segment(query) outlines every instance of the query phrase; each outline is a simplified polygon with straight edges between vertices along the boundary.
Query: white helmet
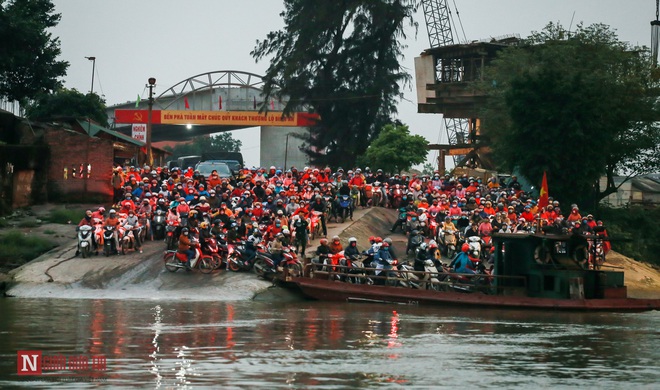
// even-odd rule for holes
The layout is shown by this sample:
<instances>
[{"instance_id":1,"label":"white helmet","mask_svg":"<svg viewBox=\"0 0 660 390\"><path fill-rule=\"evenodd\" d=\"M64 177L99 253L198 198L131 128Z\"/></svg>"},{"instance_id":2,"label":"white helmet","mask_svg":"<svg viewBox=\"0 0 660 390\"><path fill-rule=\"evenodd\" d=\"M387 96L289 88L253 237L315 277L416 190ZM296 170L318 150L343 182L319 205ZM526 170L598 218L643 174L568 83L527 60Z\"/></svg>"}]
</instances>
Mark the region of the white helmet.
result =
<instances>
[{"instance_id":1,"label":"white helmet","mask_svg":"<svg viewBox=\"0 0 660 390\"><path fill-rule=\"evenodd\" d=\"M286 236L290 235L290 231L288 229L284 229L283 228L282 233Z\"/></svg>"},{"instance_id":2,"label":"white helmet","mask_svg":"<svg viewBox=\"0 0 660 390\"><path fill-rule=\"evenodd\" d=\"M355 237L350 237L348 240L348 242L349 244L353 242L356 242L357 244L357 238Z\"/></svg>"}]
</instances>

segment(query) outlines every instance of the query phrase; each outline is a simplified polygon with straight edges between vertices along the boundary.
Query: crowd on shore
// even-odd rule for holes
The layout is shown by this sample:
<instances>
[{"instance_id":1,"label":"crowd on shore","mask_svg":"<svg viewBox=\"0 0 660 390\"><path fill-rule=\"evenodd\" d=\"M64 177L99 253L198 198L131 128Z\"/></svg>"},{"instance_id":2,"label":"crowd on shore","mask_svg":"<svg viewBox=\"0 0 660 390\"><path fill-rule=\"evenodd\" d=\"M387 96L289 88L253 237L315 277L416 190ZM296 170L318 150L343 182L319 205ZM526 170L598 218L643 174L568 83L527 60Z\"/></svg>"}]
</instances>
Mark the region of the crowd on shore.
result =
<instances>
[{"instance_id":1,"label":"crowd on shore","mask_svg":"<svg viewBox=\"0 0 660 390\"><path fill-rule=\"evenodd\" d=\"M214 170L208 178L201 175L191 167L185 169L115 166L111 180L114 191L113 209L134 219L139 215L150 218L158 208L167 213L169 219L187 218L189 225L198 230L224 230L232 239L245 240L258 228L264 239L272 240L278 236L292 243L299 243L303 253L313 227L310 221L312 215L318 216L318 236L327 236L326 224L330 218L338 219L339 197L343 195L351 196L350 218L355 207L383 206L406 210L422 210L441 224L449 221L460 229L474 228L479 234L529 232L543 225L587 233L603 222L594 220L591 214L582 215L577 205L566 206L566 214L558 201L550 198L547 206L539 207L538 200L523 189L515 175L506 181L495 177L485 180L465 175L454 177L436 172L432 175L402 174L386 175L381 169L357 168L348 170L306 167L300 170L294 167L284 171L273 166L269 168L241 169L233 178L221 178ZM96 218L117 223L102 206L97 210L90 210L84 221Z\"/></svg>"}]
</instances>

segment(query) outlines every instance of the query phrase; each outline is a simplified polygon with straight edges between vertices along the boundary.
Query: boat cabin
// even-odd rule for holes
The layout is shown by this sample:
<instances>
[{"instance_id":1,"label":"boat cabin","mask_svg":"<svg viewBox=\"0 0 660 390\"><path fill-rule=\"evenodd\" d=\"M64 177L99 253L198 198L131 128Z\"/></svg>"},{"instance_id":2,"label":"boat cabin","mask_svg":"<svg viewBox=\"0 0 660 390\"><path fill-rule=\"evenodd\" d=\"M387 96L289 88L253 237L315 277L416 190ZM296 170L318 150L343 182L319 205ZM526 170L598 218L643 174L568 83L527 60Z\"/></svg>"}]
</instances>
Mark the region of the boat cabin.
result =
<instances>
[{"instance_id":1,"label":"boat cabin","mask_svg":"<svg viewBox=\"0 0 660 390\"><path fill-rule=\"evenodd\" d=\"M589 241L584 236L573 234L510 234L499 233L492 236L495 249L493 274L498 276L493 282L502 295L514 295L541 298L566 299L587 299L626 298L627 292L624 283L624 273L613 268L606 270L594 269L590 265Z\"/></svg>"}]
</instances>

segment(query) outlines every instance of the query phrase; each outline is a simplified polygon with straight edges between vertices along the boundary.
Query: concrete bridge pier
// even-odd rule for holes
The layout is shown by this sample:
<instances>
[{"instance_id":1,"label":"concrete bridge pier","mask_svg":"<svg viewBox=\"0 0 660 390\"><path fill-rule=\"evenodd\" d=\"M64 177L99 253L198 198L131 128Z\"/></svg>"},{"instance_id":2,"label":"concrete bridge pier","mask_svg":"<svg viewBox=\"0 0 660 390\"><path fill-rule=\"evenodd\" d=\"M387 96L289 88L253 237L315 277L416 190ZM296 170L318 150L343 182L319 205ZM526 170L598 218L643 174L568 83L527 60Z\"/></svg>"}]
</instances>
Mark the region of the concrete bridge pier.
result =
<instances>
[{"instance_id":1,"label":"concrete bridge pier","mask_svg":"<svg viewBox=\"0 0 660 390\"><path fill-rule=\"evenodd\" d=\"M299 170L308 165L309 161L305 153L300 150L304 141L294 135L300 135L309 138L309 132L307 128L303 127L261 126L260 153L260 166L267 168L273 166L285 170L293 166L299 169Z\"/></svg>"}]
</instances>

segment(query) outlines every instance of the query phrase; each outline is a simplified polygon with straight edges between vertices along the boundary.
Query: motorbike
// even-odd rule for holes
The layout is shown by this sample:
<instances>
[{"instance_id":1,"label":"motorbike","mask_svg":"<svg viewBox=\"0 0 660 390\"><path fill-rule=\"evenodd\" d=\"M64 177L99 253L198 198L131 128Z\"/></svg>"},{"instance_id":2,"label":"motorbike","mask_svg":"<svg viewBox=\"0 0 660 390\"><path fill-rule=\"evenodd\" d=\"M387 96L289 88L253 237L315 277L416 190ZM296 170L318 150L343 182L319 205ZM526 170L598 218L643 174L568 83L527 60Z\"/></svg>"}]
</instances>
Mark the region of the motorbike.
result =
<instances>
[{"instance_id":1,"label":"motorbike","mask_svg":"<svg viewBox=\"0 0 660 390\"><path fill-rule=\"evenodd\" d=\"M138 214L138 223L142 228L139 232L140 240L142 243L146 242L150 228L150 221L151 221L149 217L146 213L141 213L143 214ZM153 238L153 236L150 237Z\"/></svg>"},{"instance_id":2,"label":"motorbike","mask_svg":"<svg viewBox=\"0 0 660 390\"><path fill-rule=\"evenodd\" d=\"M370 265L371 261L368 255L363 254L353 259L347 259L348 275L346 279L346 282L354 284L362 284L373 285L374 283L373 279L367 275L369 275L365 268Z\"/></svg>"},{"instance_id":3,"label":"motorbike","mask_svg":"<svg viewBox=\"0 0 660 390\"><path fill-rule=\"evenodd\" d=\"M408 212L407 215L407 221L405 224L404 233L406 234L420 229L420 223L418 219L417 214L414 212Z\"/></svg>"},{"instance_id":4,"label":"motorbike","mask_svg":"<svg viewBox=\"0 0 660 390\"><path fill-rule=\"evenodd\" d=\"M223 259L222 252L223 250L214 236L209 238L205 239L205 244L203 254L206 257L210 257L210 259L208 260L211 270L219 269L222 267Z\"/></svg>"},{"instance_id":5,"label":"motorbike","mask_svg":"<svg viewBox=\"0 0 660 390\"><path fill-rule=\"evenodd\" d=\"M481 253L480 251L481 258L483 262L487 262L489 260L490 256L490 250L493 245L491 236L482 236L481 241Z\"/></svg>"},{"instance_id":6,"label":"motorbike","mask_svg":"<svg viewBox=\"0 0 660 390\"><path fill-rule=\"evenodd\" d=\"M228 248L227 263L229 269L234 272L244 271L248 271L252 270L255 262L256 256L249 257L245 250L245 244L246 243L242 242L238 245L227 245Z\"/></svg>"},{"instance_id":7,"label":"motorbike","mask_svg":"<svg viewBox=\"0 0 660 390\"><path fill-rule=\"evenodd\" d=\"M468 254L472 257L475 258L480 259L482 250L481 247L481 238L477 236L472 236L467 238L467 242L469 245L469 250Z\"/></svg>"},{"instance_id":8,"label":"motorbike","mask_svg":"<svg viewBox=\"0 0 660 390\"><path fill-rule=\"evenodd\" d=\"M350 216L352 220L351 209L351 197L348 195L343 195L339 197L338 202L339 209L338 212L338 216L341 217L341 223L345 222L346 218Z\"/></svg>"},{"instance_id":9,"label":"motorbike","mask_svg":"<svg viewBox=\"0 0 660 390\"><path fill-rule=\"evenodd\" d=\"M452 259L456 253L457 243L456 231L452 230L442 230L440 233L440 240L442 247L443 251L448 258Z\"/></svg>"},{"instance_id":10,"label":"motorbike","mask_svg":"<svg viewBox=\"0 0 660 390\"><path fill-rule=\"evenodd\" d=\"M126 230L123 235L121 241L121 252L124 256L128 250L137 250L136 245L137 240L136 235L140 235L142 230L143 230L143 226L136 226Z\"/></svg>"},{"instance_id":11,"label":"motorbike","mask_svg":"<svg viewBox=\"0 0 660 390\"><path fill-rule=\"evenodd\" d=\"M188 261L188 255L185 253L181 253L175 250L166 250L164 257L164 267L170 272L175 272L181 269L187 269L186 264ZM198 268L201 272L206 274L211 273L214 269L209 262L212 261L211 256L203 255L199 247L200 246L194 247L195 255L190 262L190 268L193 269Z\"/></svg>"},{"instance_id":12,"label":"motorbike","mask_svg":"<svg viewBox=\"0 0 660 390\"><path fill-rule=\"evenodd\" d=\"M382 206L383 196L382 192L382 188L378 182L373 183L372 194L370 201L370 206Z\"/></svg>"},{"instance_id":13,"label":"motorbike","mask_svg":"<svg viewBox=\"0 0 660 390\"><path fill-rule=\"evenodd\" d=\"M103 252L106 257L112 254L119 254L119 248L117 248L114 236L116 228L112 226L105 226L103 232Z\"/></svg>"},{"instance_id":14,"label":"motorbike","mask_svg":"<svg viewBox=\"0 0 660 390\"><path fill-rule=\"evenodd\" d=\"M421 232L417 230L413 230L410 235L408 241L406 249L406 254L409 254L411 252L414 254L418 248L424 241L424 237Z\"/></svg>"},{"instance_id":15,"label":"motorbike","mask_svg":"<svg viewBox=\"0 0 660 390\"><path fill-rule=\"evenodd\" d=\"M164 211L160 209L157 209L154 214L151 222L152 232L152 237L157 240L162 240L165 238L166 222L166 216Z\"/></svg>"},{"instance_id":16,"label":"motorbike","mask_svg":"<svg viewBox=\"0 0 660 390\"><path fill-rule=\"evenodd\" d=\"M83 259L90 256L92 248L94 244L94 237L92 233L93 231L93 227L88 225L84 225L77 228L78 234L77 233L78 243L78 249Z\"/></svg>"},{"instance_id":17,"label":"motorbike","mask_svg":"<svg viewBox=\"0 0 660 390\"><path fill-rule=\"evenodd\" d=\"M318 211L312 211L310 221L310 229L311 235L310 239L314 241L315 237L320 237L322 233L322 229L320 217L323 213Z\"/></svg>"},{"instance_id":18,"label":"motorbike","mask_svg":"<svg viewBox=\"0 0 660 390\"><path fill-rule=\"evenodd\" d=\"M428 226L427 228L428 232L427 236L430 238L434 238L437 236L438 228L438 223L436 218L437 214L437 213L432 213L428 218Z\"/></svg>"},{"instance_id":19,"label":"motorbike","mask_svg":"<svg viewBox=\"0 0 660 390\"><path fill-rule=\"evenodd\" d=\"M393 190L392 188L391 199L390 204L392 208L397 209L400 207L402 200L403 196L403 192L400 185L399 184L395 184Z\"/></svg>"},{"instance_id":20,"label":"motorbike","mask_svg":"<svg viewBox=\"0 0 660 390\"><path fill-rule=\"evenodd\" d=\"M165 238L167 250L174 250L177 246L178 237L177 232L178 224L170 220L165 228Z\"/></svg>"},{"instance_id":21,"label":"motorbike","mask_svg":"<svg viewBox=\"0 0 660 390\"><path fill-rule=\"evenodd\" d=\"M365 203L366 207L371 207L373 204L374 191L374 187L370 184L368 184L364 186L364 191Z\"/></svg>"},{"instance_id":22,"label":"motorbike","mask_svg":"<svg viewBox=\"0 0 660 390\"><path fill-rule=\"evenodd\" d=\"M431 259L426 259L424 262L424 274L414 271L414 267L407 263L402 263L398 265L399 273L401 277L399 284L404 287L419 289L426 289L438 291L440 290L440 273Z\"/></svg>"},{"instance_id":23,"label":"motorbike","mask_svg":"<svg viewBox=\"0 0 660 390\"><path fill-rule=\"evenodd\" d=\"M256 255L256 259L254 263L254 268L257 275L265 279L269 275L273 275L278 273L277 267L275 266L272 254L264 250L259 250ZM302 275L302 265L295 254L290 247L283 247L283 259L280 261L279 266L288 270L288 275L292 277L298 277Z\"/></svg>"}]
</instances>

